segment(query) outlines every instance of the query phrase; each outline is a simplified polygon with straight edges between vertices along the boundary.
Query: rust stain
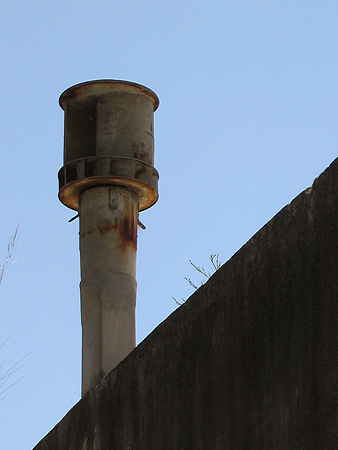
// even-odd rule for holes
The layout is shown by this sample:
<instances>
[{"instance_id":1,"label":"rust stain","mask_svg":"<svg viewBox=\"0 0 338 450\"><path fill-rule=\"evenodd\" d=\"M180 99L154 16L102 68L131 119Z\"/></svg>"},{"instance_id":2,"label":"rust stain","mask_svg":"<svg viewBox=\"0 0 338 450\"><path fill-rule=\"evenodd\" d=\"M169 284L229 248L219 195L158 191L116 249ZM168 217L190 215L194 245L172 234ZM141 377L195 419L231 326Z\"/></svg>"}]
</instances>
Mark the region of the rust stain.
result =
<instances>
[{"instance_id":1,"label":"rust stain","mask_svg":"<svg viewBox=\"0 0 338 450\"><path fill-rule=\"evenodd\" d=\"M135 178L138 178L141 174L146 172L146 169L147 168L143 167L139 169L135 172Z\"/></svg>"},{"instance_id":2,"label":"rust stain","mask_svg":"<svg viewBox=\"0 0 338 450\"><path fill-rule=\"evenodd\" d=\"M148 152L146 148L145 150L145 144L142 142L133 142L132 145L133 155L135 159L141 160L147 162L149 161L149 150Z\"/></svg>"},{"instance_id":3,"label":"rust stain","mask_svg":"<svg viewBox=\"0 0 338 450\"><path fill-rule=\"evenodd\" d=\"M136 252L137 240L137 225L133 217L125 217L120 227L122 246L124 248L128 246L133 246Z\"/></svg>"},{"instance_id":4,"label":"rust stain","mask_svg":"<svg viewBox=\"0 0 338 450\"><path fill-rule=\"evenodd\" d=\"M133 217L125 217L121 223L119 224L106 221L101 225L100 225L95 228L90 230L85 233L80 234L80 237L83 238L88 235L92 234L97 230L102 234L112 231L120 230L119 231L121 239L121 244L122 250L127 247L132 246L136 252L137 244L137 225Z\"/></svg>"},{"instance_id":5,"label":"rust stain","mask_svg":"<svg viewBox=\"0 0 338 450\"><path fill-rule=\"evenodd\" d=\"M110 231L116 228L117 227L115 227L111 224L106 226L100 227L98 227L99 232L102 234Z\"/></svg>"},{"instance_id":6,"label":"rust stain","mask_svg":"<svg viewBox=\"0 0 338 450\"><path fill-rule=\"evenodd\" d=\"M92 234L95 230L95 229L88 231L85 233L81 233L79 232L80 237L83 238L84 236Z\"/></svg>"},{"instance_id":7,"label":"rust stain","mask_svg":"<svg viewBox=\"0 0 338 450\"><path fill-rule=\"evenodd\" d=\"M125 217L123 221L122 228L123 233L122 231L123 236L127 241L134 242L136 238L136 232L134 224L134 220L127 217Z\"/></svg>"},{"instance_id":8,"label":"rust stain","mask_svg":"<svg viewBox=\"0 0 338 450\"><path fill-rule=\"evenodd\" d=\"M92 234L97 230L102 234L112 230L116 230L117 226L117 221L114 222L116 222L115 224L109 221L105 221L102 225L98 225L98 226L90 230L85 233L81 233L80 235L82 238L87 235L91 235Z\"/></svg>"}]
</instances>

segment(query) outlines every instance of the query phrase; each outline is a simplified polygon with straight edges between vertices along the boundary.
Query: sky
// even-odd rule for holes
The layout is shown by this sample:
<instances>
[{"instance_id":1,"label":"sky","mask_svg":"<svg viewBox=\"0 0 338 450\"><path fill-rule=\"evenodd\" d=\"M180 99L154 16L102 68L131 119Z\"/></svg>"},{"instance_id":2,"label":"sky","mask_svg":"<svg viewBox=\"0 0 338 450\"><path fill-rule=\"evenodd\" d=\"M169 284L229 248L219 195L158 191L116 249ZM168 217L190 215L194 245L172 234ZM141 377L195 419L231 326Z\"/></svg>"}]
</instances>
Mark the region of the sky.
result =
<instances>
[{"instance_id":1,"label":"sky","mask_svg":"<svg viewBox=\"0 0 338 450\"><path fill-rule=\"evenodd\" d=\"M217 253L223 264L282 208L304 189L337 157L338 137L338 5L336 1L254 1L249 0L223 1L89 1L62 0L49 2L12 0L1 5L0 49L1 98L0 125L0 261L5 261L8 242L19 224L13 263L6 267L0 290L0 342L6 342L0 350L1 373L23 358L24 366L9 378L7 386L16 382L0 400L0 450L29 450L41 440L80 398L81 382L81 337L79 287L78 221L67 222L75 213L59 203L57 173L63 164L63 113L57 100L65 89L80 82L98 79L118 79L137 82L150 88L160 97L160 105L155 114L155 166L160 175L158 204L139 215L147 230L139 229L137 264L137 343L141 341L177 308L173 298L187 299L193 292L185 277L199 284L201 279L188 260L211 271L210 254Z\"/></svg>"}]
</instances>

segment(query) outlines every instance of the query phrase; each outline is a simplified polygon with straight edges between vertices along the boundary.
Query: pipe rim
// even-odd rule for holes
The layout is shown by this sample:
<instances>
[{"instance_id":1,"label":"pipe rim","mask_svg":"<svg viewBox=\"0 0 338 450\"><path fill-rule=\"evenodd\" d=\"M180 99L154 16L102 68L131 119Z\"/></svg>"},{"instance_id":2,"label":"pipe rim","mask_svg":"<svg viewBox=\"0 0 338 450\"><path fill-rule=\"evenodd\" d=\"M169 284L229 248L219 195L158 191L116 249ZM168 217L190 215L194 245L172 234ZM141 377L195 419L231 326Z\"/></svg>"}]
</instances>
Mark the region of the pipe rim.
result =
<instances>
[{"instance_id":1,"label":"pipe rim","mask_svg":"<svg viewBox=\"0 0 338 450\"><path fill-rule=\"evenodd\" d=\"M89 102L94 98L118 92L122 93L141 94L148 96L153 101L154 112L159 107L159 98L152 90L143 85L133 82L120 80L107 79L95 80L79 83L68 88L62 93L59 99L59 104L65 112L67 105L80 105Z\"/></svg>"}]
</instances>

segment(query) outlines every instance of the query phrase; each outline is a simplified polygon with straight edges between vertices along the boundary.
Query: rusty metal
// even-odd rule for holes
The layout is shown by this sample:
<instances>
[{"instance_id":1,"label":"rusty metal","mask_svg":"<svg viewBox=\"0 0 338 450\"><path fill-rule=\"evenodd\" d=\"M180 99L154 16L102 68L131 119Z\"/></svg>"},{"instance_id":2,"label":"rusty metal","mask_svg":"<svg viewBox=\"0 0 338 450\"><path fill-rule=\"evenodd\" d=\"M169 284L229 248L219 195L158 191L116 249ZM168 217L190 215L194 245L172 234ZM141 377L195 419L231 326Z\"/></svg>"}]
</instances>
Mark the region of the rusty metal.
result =
<instances>
[{"instance_id":1,"label":"rusty metal","mask_svg":"<svg viewBox=\"0 0 338 450\"><path fill-rule=\"evenodd\" d=\"M158 173L154 167L153 114L159 103L157 96L149 89L134 83L111 80L103 80L84 83L69 88L60 96L60 104L65 113L64 148L64 164L59 173L59 198L61 202L78 213L80 227L81 299L82 346L82 394L86 393L103 376L115 367L135 346L136 265L137 225L143 227L138 217L139 212L152 206L158 200Z\"/></svg>"},{"instance_id":2,"label":"rusty metal","mask_svg":"<svg viewBox=\"0 0 338 450\"><path fill-rule=\"evenodd\" d=\"M82 341L82 394L86 393L100 378L110 372L135 346L136 267L137 226L138 212L137 193L123 187L101 186L85 190L81 195L79 207L80 215L80 246L81 278L80 289L81 293Z\"/></svg>"},{"instance_id":3,"label":"rusty metal","mask_svg":"<svg viewBox=\"0 0 338 450\"><path fill-rule=\"evenodd\" d=\"M142 211L152 206L157 201L158 197L157 185L159 177L158 173L154 167L142 161L128 158L106 157L90 157L69 162L62 167L59 172L59 179L60 185L59 198L62 203L74 210L78 210L78 205L80 194L84 190L94 186L111 185L118 185L131 188L138 193L139 209Z\"/></svg>"},{"instance_id":4,"label":"rusty metal","mask_svg":"<svg viewBox=\"0 0 338 450\"><path fill-rule=\"evenodd\" d=\"M158 200L158 173L153 166L154 157L153 114L159 104L158 98L154 92L144 86L134 83L112 80L101 80L82 83L68 89L60 96L60 104L65 112L64 165L59 172L59 198L62 203L74 210L78 210L79 197L82 191L92 186L105 185L119 185L129 187L136 191L139 196L139 211L149 208Z\"/></svg>"}]
</instances>

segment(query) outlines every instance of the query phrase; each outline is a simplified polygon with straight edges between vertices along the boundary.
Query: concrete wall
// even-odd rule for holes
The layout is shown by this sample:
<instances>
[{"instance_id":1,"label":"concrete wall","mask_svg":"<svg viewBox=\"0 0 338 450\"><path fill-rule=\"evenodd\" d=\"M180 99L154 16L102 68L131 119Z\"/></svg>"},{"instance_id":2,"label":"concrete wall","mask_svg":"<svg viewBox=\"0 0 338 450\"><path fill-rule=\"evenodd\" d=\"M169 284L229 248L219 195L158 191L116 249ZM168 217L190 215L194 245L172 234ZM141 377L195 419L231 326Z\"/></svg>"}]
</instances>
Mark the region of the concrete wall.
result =
<instances>
[{"instance_id":1,"label":"concrete wall","mask_svg":"<svg viewBox=\"0 0 338 450\"><path fill-rule=\"evenodd\" d=\"M199 290L164 322L97 386L85 396L34 449L39 450L79 449L159 450L314 449L338 449L338 159L314 182L311 189L306 190L280 212L243 247Z\"/></svg>"}]
</instances>

